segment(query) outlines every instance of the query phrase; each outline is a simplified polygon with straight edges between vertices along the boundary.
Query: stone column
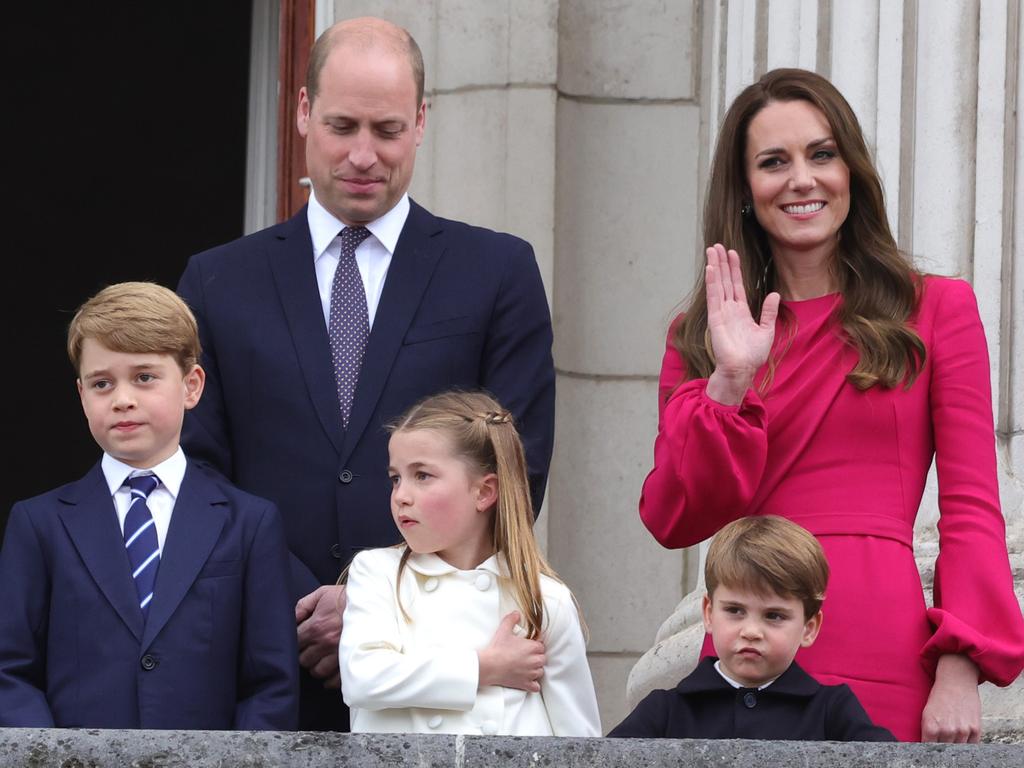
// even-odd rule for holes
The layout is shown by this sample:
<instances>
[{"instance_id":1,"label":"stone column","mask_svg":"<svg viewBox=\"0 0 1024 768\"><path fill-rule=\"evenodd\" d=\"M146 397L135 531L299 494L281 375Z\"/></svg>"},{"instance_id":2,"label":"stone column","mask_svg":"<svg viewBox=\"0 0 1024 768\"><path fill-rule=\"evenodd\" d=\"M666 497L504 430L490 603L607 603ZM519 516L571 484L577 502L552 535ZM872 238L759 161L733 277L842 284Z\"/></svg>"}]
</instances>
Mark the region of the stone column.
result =
<instances>
[{"instance_id":1,"label":"stone column","mask_svg":"<svg viewBox=\"0 0 1024 768\"><path fill-rule=\"evenodd\" d=\"M684 593L687 576L685 554L658 548L637 518L639 488L650 466L656 421L657 376L671 314L692 284L697 245L696 212L700 198L697 148L701 129L698 99L699 9L693 2L562 0L559 11L557 140L554 293L556 362L558 375L555 457L551 483L550 555L577 596L590 628L590 654L606 731L627 714L623 692L628 671L650 643L651 633Z\"/></svg>"}]
</instances>

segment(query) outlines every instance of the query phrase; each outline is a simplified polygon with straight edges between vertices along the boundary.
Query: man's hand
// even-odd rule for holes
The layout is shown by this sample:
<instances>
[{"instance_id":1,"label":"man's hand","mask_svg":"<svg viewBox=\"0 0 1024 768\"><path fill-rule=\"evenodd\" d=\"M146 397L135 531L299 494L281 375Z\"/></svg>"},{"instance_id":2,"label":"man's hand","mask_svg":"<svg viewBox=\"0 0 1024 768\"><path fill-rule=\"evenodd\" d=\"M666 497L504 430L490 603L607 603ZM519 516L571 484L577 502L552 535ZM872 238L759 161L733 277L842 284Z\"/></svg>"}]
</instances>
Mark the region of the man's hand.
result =
<instances>
[{"instance_id":1,"label":"man's hand","mask_svg":"<svg viewBox=\"0 0 1024 768\"><path fill-rule=\"evenodd\" d=\"M300 599L295 607L300 664L307 669L313 677L324 681L324 688L340 688L339 654L339 644L342 626L342 616L346 602L345 585L324 585Z\"/></svg>"},{"instance_id":2,"label":"man's hand","mask_svg":"<svg viewBox=\"0 0 1024 768\"><path fill-rule=\"evenodd\" d=\"M527 639L521 636L522 630L515 627L521 616L518 612L512 612L505 616L489 645L478 652L479 662L479 686L495 685L519 689L529 692L538 692L540 688L539 680L542 676L546 661L544 644L539 641Z\"/></svg>"}]
</instances>

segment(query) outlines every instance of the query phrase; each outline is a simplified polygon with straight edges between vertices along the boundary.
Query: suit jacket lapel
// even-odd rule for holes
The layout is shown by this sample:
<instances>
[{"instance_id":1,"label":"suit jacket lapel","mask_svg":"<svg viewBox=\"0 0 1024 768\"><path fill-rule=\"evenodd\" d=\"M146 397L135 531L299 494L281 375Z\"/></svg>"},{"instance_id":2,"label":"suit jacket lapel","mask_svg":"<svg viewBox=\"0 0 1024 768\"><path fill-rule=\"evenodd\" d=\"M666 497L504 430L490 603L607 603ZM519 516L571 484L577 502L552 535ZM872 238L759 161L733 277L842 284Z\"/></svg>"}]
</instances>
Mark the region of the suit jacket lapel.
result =
<instances>
[{"instance_id":1,"label":"suit jacket lapel","mask_svg":"<svg viewBox=\"0 0 1024 768\"><path fill-rule=\"evenodd\" d=\"M442 229L438 220L415 202L411 202L411 208L390 265L370 335L355 394L348 428L345 432L340 463L345 463L364 432L375 409L408 328L417 310L431 275L443 251Z\"/></svg>"},{"instance_id":2,"label":"suit jacket lapel","mask_svg":"<svg viewBox=\"0 0 1024 768\"><path fill-rule=\"evenodd\" d=\"M143 618L113 500L99 463L83 478L66 488L59 498L65 506L59 514L66 531L94 581L137 640L141 640L143 629Z\"/></svg>"},{"instance_id":3,"label":"suit jacket lapel","mask_svg":"<svg viewBox=\"0 0 1024 768\"><path fill-rule=\"evenodd\" d=\"M305 208L278 229L277 239L269 244L269 260L297 355L312 403L324 429L336 450L340 451L343 437L338 399L330 353L328 334L324 321L314 267L308 223Z\"/></svg>"},{"instance_id":4,"label":"suit jacket lapel","mask_svg":"<svg viewBox=\"0 0 1024 768\"><path fill-rule=\"evenodd\" d=\"M218 487L189 462L173 511L157 574L157 578L142 640L142 650L146 649L164 626L191 587L214 547L224 526L227 512L227 500Z\"/></svg>"}]
</instances>

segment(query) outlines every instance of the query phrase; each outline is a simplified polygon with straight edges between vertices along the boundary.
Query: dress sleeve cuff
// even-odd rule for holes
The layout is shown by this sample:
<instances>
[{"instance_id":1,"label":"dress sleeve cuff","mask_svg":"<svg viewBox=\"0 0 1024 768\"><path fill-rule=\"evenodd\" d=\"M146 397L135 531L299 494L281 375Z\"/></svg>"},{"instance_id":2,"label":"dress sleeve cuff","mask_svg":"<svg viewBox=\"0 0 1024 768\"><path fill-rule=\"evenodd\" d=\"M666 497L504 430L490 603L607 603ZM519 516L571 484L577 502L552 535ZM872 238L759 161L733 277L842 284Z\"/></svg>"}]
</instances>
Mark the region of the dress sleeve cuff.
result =
<instances>
[{"instance_id":1,"label":"dress sleeve cuff","mask_svg":"<svg viewBox=\"0 0 1024 768\"><path fill-rule=\"evenodd\" d=\"M928 619L936 629L921 651L921 662L927 672L934 677L939 657L948 654L962 654L971 659L979 668L979 682L990 682L1000 686L1006 686L1013 682L1024 667L1024 638L993 639L984 635L974 628L948 612L939 608L930 608L927 612Z\"/></svg>"}]
</instances>

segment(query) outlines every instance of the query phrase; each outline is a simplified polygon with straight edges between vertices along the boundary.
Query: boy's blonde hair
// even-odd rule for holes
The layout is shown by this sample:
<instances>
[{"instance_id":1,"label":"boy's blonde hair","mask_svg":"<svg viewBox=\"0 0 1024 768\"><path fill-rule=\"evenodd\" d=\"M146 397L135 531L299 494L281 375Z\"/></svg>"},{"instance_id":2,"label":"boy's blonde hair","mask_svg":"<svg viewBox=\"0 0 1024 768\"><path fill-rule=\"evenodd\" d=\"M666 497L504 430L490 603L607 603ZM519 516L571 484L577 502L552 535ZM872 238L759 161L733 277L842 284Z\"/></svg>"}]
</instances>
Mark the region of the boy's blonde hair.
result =
<instances>
[{"instance_id":1,"label":"boy's blonde hair","mask_svg":"<svg viewBox=\"0 0 1024 768\"><path fill-rule=\"evenodd\" d=\"M76 372L80 373L81 354L84 341L89 337L115 352L162 354L172 355L184 374L188 372L200 361L201 349L196 320L185 302L169 289L152 282L125 282L108 286L81 305L69 325L67 341L68 356Z\"/></svg>"},{"instance_id":2,"label":"boy's blonde hair","mask_svg":"<svg viewBox=\"0 0 1024 768\"><path fill-rule=\"evenodd\" d=\"M533 533L534 513L530 493L524 449L511 415L495 399L484 393L451 391L427 397L387 428L392 434L417 430L434 430L449 436L455 454L479 475L497 474L498 499L495 505L492 535L493 550L504 555L508 565L514 596L521 610L522 622L529 638L537 638L541 633L544 612L539 574L558 578L539 550ZM399 583L411 550L407 547L399 564Z\"/></svg>"},{"instance_id":3,"label":"boy's blonde hair","mask_svg":"<svg viewBox=\"0 0 1024 768\"><path fill-rule=\"evenodd\" d=\"M814 536L802 527L779 516L769 515L741 518L727 525L714 538L706 556L705 579L708 595L712 597L719 584L734 589L743 589L762 595L770 591L782 597L798 599L802 602L806 621L820 611L829 577L829 565L820 544Z\"/></svg>"}]
</instances>

